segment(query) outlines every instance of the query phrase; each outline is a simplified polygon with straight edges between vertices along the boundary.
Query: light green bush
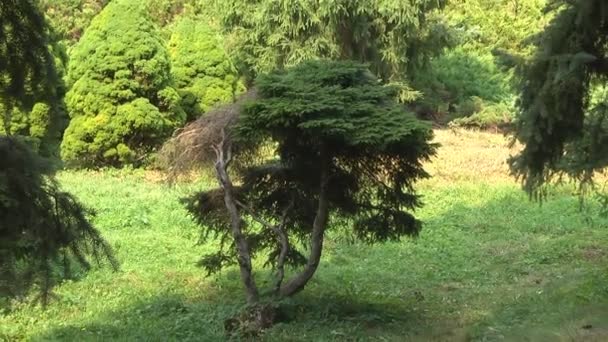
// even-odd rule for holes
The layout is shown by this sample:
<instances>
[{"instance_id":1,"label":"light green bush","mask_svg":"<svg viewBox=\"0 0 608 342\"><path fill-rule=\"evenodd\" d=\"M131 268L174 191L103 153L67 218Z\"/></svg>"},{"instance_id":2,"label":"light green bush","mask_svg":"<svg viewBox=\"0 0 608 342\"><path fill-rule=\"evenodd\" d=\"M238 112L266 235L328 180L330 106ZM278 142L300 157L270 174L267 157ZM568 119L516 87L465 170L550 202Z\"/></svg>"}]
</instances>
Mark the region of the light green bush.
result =
<instances>
[{"instance_id":1,"label":"light green bush","mask_svg":"<svg viewBox=\"0 0 608 342\"><path fill-rule=\"evenodd\" d=\"M118 166L126 164L138 164L184 121L185 115L179 104L180 98L176 91L171 87L170 64L168 55L157 29L148 16L143 4L136 0L115 0L110 3L94 20L72 52L67 78L70 89L65 97L71 120L65 133L61 148L62 157L66 163L77 166L94 167L106 165Z\"/></svg>"},{"instance_id":2,"label":"light green bush","mask_svg":"<svg viewBox=\"0 0 608 342\"><path fill-rule=\"evenodd\" d=\"M515 108L513 102L488 102L478 97L473 97L467 101L462 102L456 109L455 118L449 123L454 126L485 129L494 128L500 128L511 123L514 117Z\"/></svg>"},{"instance_id":3,"label":"light green bush","mask_svg":"<svg viewBox=\"0 0 608 342\"><path fill-rule=\"evenodd\" d=\"M500 69L495 63L494 57L488 53L471 51L461 48L456 48L448 51L443 55L431 61L429 68L415 78L415 86L423 93L423 97L418 101L419 111L433 114L438 121L444 123L460 116L474 114L475 110L466 114L467 111L459 110L458 107L466 106L473 97L487 103L497 103L509 100L513 96L510 81L510 72Z\"/></svg>"},{"instance_id":4,"label":"light green bush","mask_svg":"<svg viewBox=\"0 0 608 342\"><path fill-rule=\"evenodd\" d=\"M183 99L182 106L187 113L189 119L194 119L217 104L233 101L236 93L244 91L244 86L237 76L237 71L226 52L222 46L222 38L219 33L203 21L190 18L181 18L171 29L172 34L169 43L169 50L172 61L172 73L176 87Z\"/></svg>"}]
</instances>

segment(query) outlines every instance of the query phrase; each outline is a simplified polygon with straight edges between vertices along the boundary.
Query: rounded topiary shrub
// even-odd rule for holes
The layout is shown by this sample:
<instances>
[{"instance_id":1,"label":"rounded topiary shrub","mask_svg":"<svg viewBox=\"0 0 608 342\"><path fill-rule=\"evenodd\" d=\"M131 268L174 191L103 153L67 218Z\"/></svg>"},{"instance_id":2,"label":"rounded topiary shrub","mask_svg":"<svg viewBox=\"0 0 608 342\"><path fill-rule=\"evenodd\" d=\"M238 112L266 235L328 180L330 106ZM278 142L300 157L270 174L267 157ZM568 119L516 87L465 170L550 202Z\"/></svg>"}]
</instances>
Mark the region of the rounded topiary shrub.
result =
<instances>
[{"instance_id":1,"label":"rounded topiary shrub","mask_svg":"<svg viewBox=\"0 0 608 342\"><path fill-rule=\"evenodd\" d=\"M176 91L170 87L171 82L169 58L158 31L147 14L143 3L137 0L117 0L111 2L93 21L80 41L72 51L67 80L70 89L65 97L71 121L65 133L61 149L62 157L66 163L79 166L94 167L107 165L116 166L127 164L138 164L184 121L185 115L179 104L180 98Z\"/></svg>"}]
</instances>

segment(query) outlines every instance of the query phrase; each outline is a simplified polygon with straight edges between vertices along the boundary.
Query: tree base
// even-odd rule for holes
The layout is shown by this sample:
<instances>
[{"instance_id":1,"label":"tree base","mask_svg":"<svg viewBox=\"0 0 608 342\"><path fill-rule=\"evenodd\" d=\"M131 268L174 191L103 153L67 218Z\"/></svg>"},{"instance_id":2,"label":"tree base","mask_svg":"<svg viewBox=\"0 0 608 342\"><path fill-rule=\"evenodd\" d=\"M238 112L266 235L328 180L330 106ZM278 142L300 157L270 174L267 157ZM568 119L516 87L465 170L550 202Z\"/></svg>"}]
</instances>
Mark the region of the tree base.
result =
<instances>
[{"instance_id":1,"label":"tree base","mask_svg":"<svg viewBox=\"0 0 608 342\"><path fill-rule=\"evenodd\" d=\"M282 309L277 304L267 303L260 303L249 306L234 316L225 320L224 323L224 328L227 335L233 337L253 337L258 336L265 330L277 323L286 321L286 316Z\"/></svg>"}]
</instances>

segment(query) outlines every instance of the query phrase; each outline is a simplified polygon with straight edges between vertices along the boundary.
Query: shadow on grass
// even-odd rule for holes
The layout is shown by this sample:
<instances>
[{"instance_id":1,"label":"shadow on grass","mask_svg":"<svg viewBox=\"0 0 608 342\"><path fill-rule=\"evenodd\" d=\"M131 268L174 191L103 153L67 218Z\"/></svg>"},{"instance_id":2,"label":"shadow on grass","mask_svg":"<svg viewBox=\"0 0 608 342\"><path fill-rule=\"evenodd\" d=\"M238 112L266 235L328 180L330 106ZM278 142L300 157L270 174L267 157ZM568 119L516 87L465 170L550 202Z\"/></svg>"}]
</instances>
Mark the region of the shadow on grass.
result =
<instances>
[{"instance_id":1,"label":"shadow on grass","mask_svg":"<svg viewBox=\"0 0 608 342\"><path fill-rule=\"evenodd\" d=\"M105 313L92 320L51 329L43 334L35 337L34 341L62 340L69 341L98 341L117 340L140 341L218 341L227 339L224 329L224 321L242 309L242 302L236 301L231 303L207 302L192 302L180 296L168 296L134 304L115 311ZM380 331L391 325L399 324L412 319L412 312L396 305L391 307L383 304L359 302L351 298L329 298L313 297L303 294L295 299L281 304L281 311L284 316L282 321L260 336L265 340L305 340L306 331L314 330L313 336L340 337L342 333L363 328L371 332ZM233 293L232 297L241 298Z\"/></svg>"},{"instance_id":2,"label":"shadow on grass","mask_svg":"<svg viewBox=\"0 0 608 342\"><path fill-rule=\"evenodd\" d=\"M606 337L601 330L608 326L608 295L608 279L601 275L608 257L600 253L606 248L596 250L598 258L585 260L585 248L593 244L608 245L605 220L599 220L591 227L576 207L576 199L560 195L540 206L527 201L526 196L510 190L490 196L488 201L449 203L427 209L425 229L416 243L393 243L372 247L367 245L328 241L328 253L317 275L303 293L283 304L288 322L277 324L263 335L264 341L359 340L382 339L386 340L441 341L495 340L512 337L516 340L572 339L576 341L595 336ZM33 340L41 340L216 341L225 339L224 320L241 310L244 300L235 270L222 274L219 288L199 299L178 295L155 296L109 312L102 312L96 317L53 328ZM467 196L474 198L481 195L471 191ZM596 318L577 320L577 315ZM593 304L601 307L596 310L587 309ZM446 194L436 193L438 199Z\"/></svg>"},{"instance_id":3,"label":"shadow on grass","mask_svg":"<svg viewBox=\"0 0 608 342\"><path fill-rule=\"evenodd\" d=\"M63 340L68 341L101 341L114 340L137 341L164 341L175 340L208 341L222 340L224 335L222 327L223 318L235 310L235 306L230 304L224 305L203 302L193 303L186 301L182 296L167 296L134 303L130 306L110 312L106 312L91 320L75 323L60 327L56 327L32 339L36 341Z\"/></svg>"}]
</instances>

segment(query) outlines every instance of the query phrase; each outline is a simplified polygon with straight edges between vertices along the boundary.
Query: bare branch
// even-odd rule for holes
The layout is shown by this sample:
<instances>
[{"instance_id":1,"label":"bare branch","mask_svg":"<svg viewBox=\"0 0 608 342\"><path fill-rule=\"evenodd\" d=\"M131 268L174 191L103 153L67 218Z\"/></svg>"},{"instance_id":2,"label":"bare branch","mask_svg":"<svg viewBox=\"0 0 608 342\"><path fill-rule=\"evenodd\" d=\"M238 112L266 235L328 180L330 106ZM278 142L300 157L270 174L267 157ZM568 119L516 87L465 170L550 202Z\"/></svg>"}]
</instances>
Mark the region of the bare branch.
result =
<instances>
[{"instance_id":1,"label":"bare branch","mask_svg":"<svg viewBox=\"0 0 608 342\"><path fill-rule=\"evenodd\" d=\"M226 156L232 147L231 134L231 129L238 120L243 103L256 97L254 89L241 96L235 103L223 105L210 110L197 120L188 124L183 128L176 130L172 138L164 145L159 154L160 166L168 171L170 179L174 179L189 172L215 163L217 155L214 149L208 149L223 140ZM226 161L232 160L232 150L229 157Z\"/></svg>"},{"instance_id":2,"label":"bare branch","mask_svg":"<svg viewBox=\"0 0 608 342\"><path fill-rule=\"evenodd\" d=\"M275 285L274 290L275 294L279 294L282 283L284 279L284 267L287 256L289 252L289 241L287 233L285 231L285 226L287 222L287 218L289 213L293 207L294 201L292 200L288 206L284 210L279 225L275 226L274 230L278 237L281 248L280 254L277 263L277 273Z\"/></svg>"}]
</instances>

